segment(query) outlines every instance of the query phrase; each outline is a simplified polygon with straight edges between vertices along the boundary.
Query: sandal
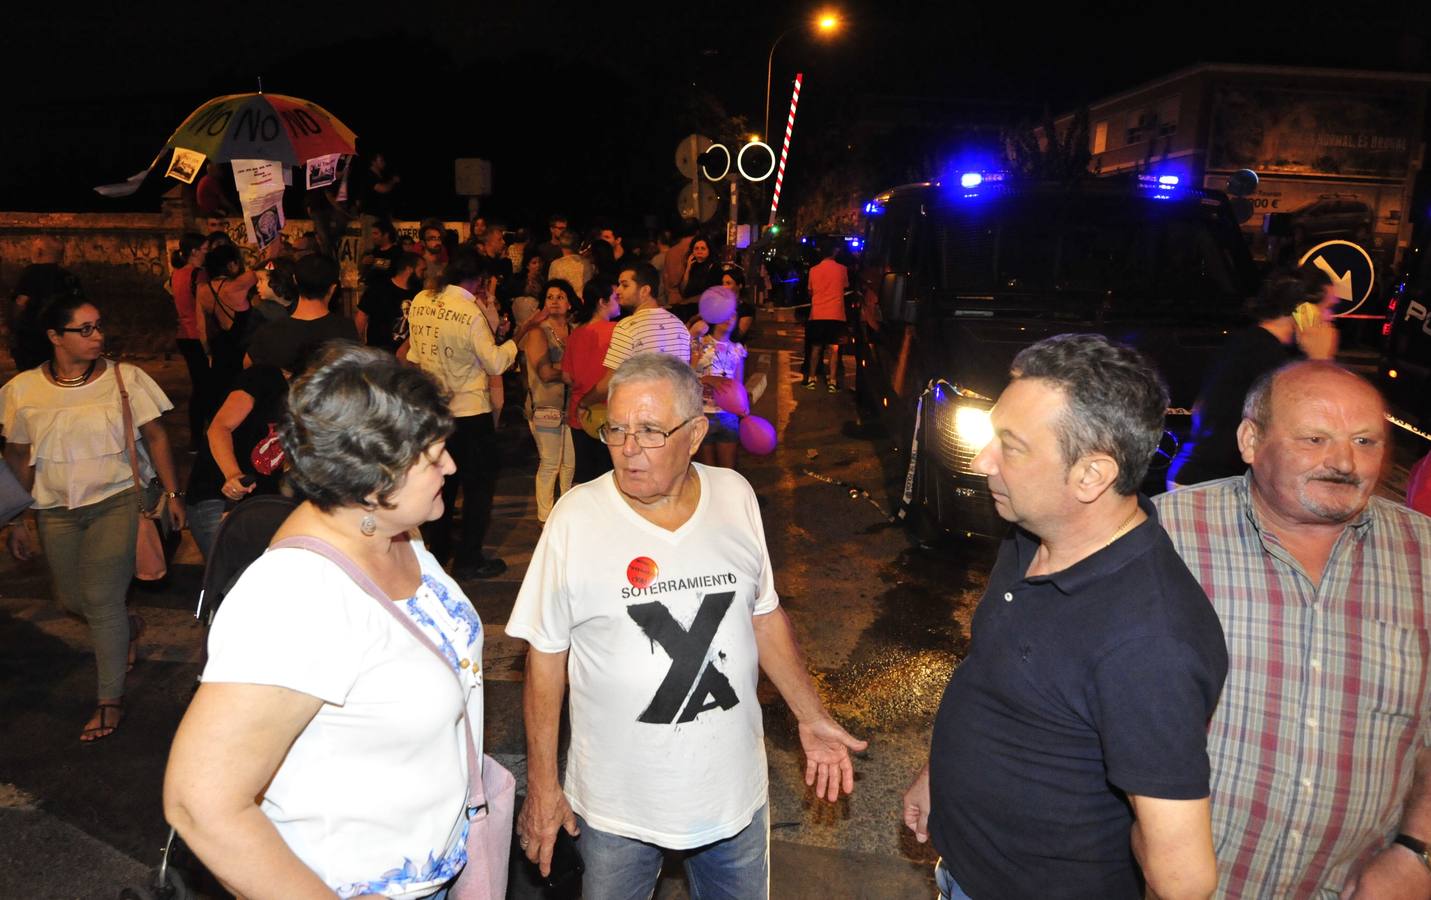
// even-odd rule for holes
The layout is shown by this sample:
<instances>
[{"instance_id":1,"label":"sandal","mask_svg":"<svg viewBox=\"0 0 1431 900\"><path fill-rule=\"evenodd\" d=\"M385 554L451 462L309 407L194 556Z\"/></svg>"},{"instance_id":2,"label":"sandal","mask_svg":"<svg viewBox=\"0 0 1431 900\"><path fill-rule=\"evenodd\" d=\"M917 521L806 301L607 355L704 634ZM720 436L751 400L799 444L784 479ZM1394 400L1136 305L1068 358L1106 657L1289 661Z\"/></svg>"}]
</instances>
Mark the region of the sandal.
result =
<instances>
[{"instance_id":1,"label":"sandal","mask_svg":"<svg viewBox=\"0 0 1431 900\"><path fill-rule=\"evenodd\" d=\"M126 672L132 671L137 658L138 641L146 629L146 621L137 614L129 614L128 618L129 632L130 636L127 659Z\"/></svg>"},{"instance_id":2,"label":"sandal","mask_svg":"<svg viewBox=\"0 0 1431 900\"><path fill-rule=\"evenodd\" d=\"M81 732L80 739L81 743L91 743L112 735L117 730L123 719L123 702L99 702L97 708L98 724L88 726ZM107 711L114 710L113 716Z\"/></svg>"}]
</instances>

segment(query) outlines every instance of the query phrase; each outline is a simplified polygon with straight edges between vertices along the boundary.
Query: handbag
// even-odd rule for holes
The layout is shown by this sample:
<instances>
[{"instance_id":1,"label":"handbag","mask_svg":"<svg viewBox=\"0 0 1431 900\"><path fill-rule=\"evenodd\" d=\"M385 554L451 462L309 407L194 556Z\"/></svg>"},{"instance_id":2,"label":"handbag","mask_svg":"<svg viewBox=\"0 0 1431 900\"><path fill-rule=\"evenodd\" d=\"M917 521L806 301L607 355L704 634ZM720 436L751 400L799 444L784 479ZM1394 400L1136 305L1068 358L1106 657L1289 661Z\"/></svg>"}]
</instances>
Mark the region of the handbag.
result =
<instances>
[{"instance_id":1,"label":"handbag","mask_svg":"<svg viewBox=\"0 0 1431 900\"><path fill-rule=\"evenodd\" d=\"M468 860L449 892L451 900L504 900L508 881L508 868L515 808L515 779L509 771L488 754L478 758L470 720L464 702L462 716L465 726L469 780L465 811L469 826L466 844ZM439 649L417 625L397 607L363 570L337 548L321 539L305 536L294 536L274 543L269 549L293 547L304 549L324 557L337 565L361 588L447 666L448 662ZM472 776L478 770L481 774L477 779Z\"/></svg>"},{"instance_id":2,"label":"handbag","mask_svg":"<svg viewBox=\"0 0 1431 900\"><path fill-rule=\"evenodd\" d=\"M538 406L533 409L531 421L534 427L542 430L555 431L559 430L565 420L564 412L561 408Z\"/></svg>"},{"instance_id":3,"label":"handbag","mask_svg":"<svg viewBox=\"0 0 1431 900\"><path fill-rule=\"evenodd\" d=\"M8 465L0 465L0 526L5 525L33 504L33 497L23 486Z\"/></svg>"},{"instance_id":4,"label":"handbag","mask_svg":"<svg viewBox=\"0 0 1431 900\"><path fill-rule=\"evenodd\" d=\"M137 531L134 578L143 581L160 581L167 575L168 562L165 542L160 532L160 518L162 514L163 488L157 476L146 484L140 475L138 451L134 435L135 427L128 393L121 375L119 362L112 364L121 400L122 416L126 447L137 494L140 514Z\"/></svg>"}]
</instances>

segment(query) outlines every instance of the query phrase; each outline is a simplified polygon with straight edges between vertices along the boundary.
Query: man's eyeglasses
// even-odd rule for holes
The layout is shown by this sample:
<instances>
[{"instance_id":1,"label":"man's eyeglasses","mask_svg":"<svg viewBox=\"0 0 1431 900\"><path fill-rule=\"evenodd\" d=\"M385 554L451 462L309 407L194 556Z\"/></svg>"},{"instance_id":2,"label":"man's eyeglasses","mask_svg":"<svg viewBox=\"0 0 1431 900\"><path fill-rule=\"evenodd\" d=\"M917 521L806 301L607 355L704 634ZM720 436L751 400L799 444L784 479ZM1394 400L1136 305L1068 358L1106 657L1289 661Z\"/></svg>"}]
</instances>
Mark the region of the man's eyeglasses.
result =
<instances>
[{"instance_id":1,"label":"man's eyeglasses","mask_svg":"<svg viewBox=\"0 0 1431 900\"><path fill-rule=\"evenodd\" d=\"M697 415L685 420L671 429L664 431L652 428L644 428L633 430L607 425L600 426L598 433L601 439L606 445L616 447L624 446L628 437L634 437L638 446L647 449L663 448L670 436L683 427L701 417Z\"/></svg>"},{"instance_id":2,"label":"man's eyeglasses","mask_svg":"<svg viewBox=\"0 0 1431 900\"><path fill-rule=\"evenodd\" d=\"M77 333L84 338L89 338L97 331L103 332L103 326L99 323L88 323L77 327L64 327L59 330L64 333Z\"/></svg>"}]
</instances>

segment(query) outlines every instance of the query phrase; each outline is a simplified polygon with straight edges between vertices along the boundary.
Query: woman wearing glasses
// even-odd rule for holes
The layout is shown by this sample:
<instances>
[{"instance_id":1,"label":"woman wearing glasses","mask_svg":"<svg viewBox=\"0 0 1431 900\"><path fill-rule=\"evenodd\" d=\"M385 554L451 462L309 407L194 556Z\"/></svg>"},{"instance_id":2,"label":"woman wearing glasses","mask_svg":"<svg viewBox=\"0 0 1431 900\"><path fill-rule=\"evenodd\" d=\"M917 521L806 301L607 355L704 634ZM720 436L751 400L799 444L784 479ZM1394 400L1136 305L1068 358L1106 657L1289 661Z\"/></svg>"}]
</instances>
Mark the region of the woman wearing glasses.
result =
<instances>
[{"instance_id":1,"label":"woman wearing glasses","mask_svg":"<svg viewBox=\"0 0 1431 900\"><path fill-rule=\"evenodd\" d=\"M177 529L184 527L184 506L167 434L159 417L173 406L159 386L140 368L102 359L104 339L99 309L82 298L63 296L50 299L39 316L49 347L49 361L17 375L0 390L0 420L6 440L4 459L35 499L34 508L10 533L8 545L17 560L33 559L42 547L58 600L66 610L87 620L95 648L98 673L98 706L79 737L86 743L111 735L120 724L126 670L132 663L143 620L126 612L126 594L134 569L139 504L124 433L122 401L115 368L120 365L138 438L142 437L166 493L162 499Z\"/></svg>"},{"instance_id":2,"label":"woman wearing glasses","mask_svg":"<svg viewBox=\"0 0 1431 900\"><path fill-rule=\"evenodd\" d=\"M280 433L294 483L306 499L278 530L274 544L297 537L297 546L274 546L245 571L216 614L201 685L176 734L165 777L165 812L186 842L225 886L242 897L358 897L442 898L466 861L468 779L482 777L467 761L470 723L473 759L482 759L482 624L467 597L416 536L418 527L442 514L442 482L456 470L446 446L454 421L435 381L378 349L333 341L291 389ZM487 863L506 866L506 852Z\"/></svg>"}]
</instances>

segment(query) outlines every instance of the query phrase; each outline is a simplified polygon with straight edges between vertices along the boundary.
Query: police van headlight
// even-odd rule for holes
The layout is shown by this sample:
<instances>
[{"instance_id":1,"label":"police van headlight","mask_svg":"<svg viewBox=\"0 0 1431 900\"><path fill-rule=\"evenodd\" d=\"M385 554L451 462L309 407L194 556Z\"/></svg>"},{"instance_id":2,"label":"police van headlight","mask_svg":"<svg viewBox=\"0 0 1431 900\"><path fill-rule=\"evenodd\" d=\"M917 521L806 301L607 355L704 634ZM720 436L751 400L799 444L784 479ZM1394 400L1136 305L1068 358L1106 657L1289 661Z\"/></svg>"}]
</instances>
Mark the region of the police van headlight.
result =
<instances>
[{"instance_id":1,"label":"police van headlight","mask_svg":"<svg viewBox=\"0 0 1431 900\"><path fill-rule=\"evenodd\" d=\"M993 439L993 429L991 423L989 410L963 405L956 407L952 421L955 435L962 444L977 454Z\"/></svg>"},{"instance_id":2,"label":"police van headlight","mask_svg":"<svg viewBox=\"0 0 1431 900\"><path fill-rule=\"evenodd\" d=\"M989 416L992 400L972 390L942 381L934 385L930 398L933 402L932 418L929 436L936 457L945 469L953 474L964 476L978 475L972 464L975 457L993 439L993 430Z\"/></svg>"}]
</instances>

